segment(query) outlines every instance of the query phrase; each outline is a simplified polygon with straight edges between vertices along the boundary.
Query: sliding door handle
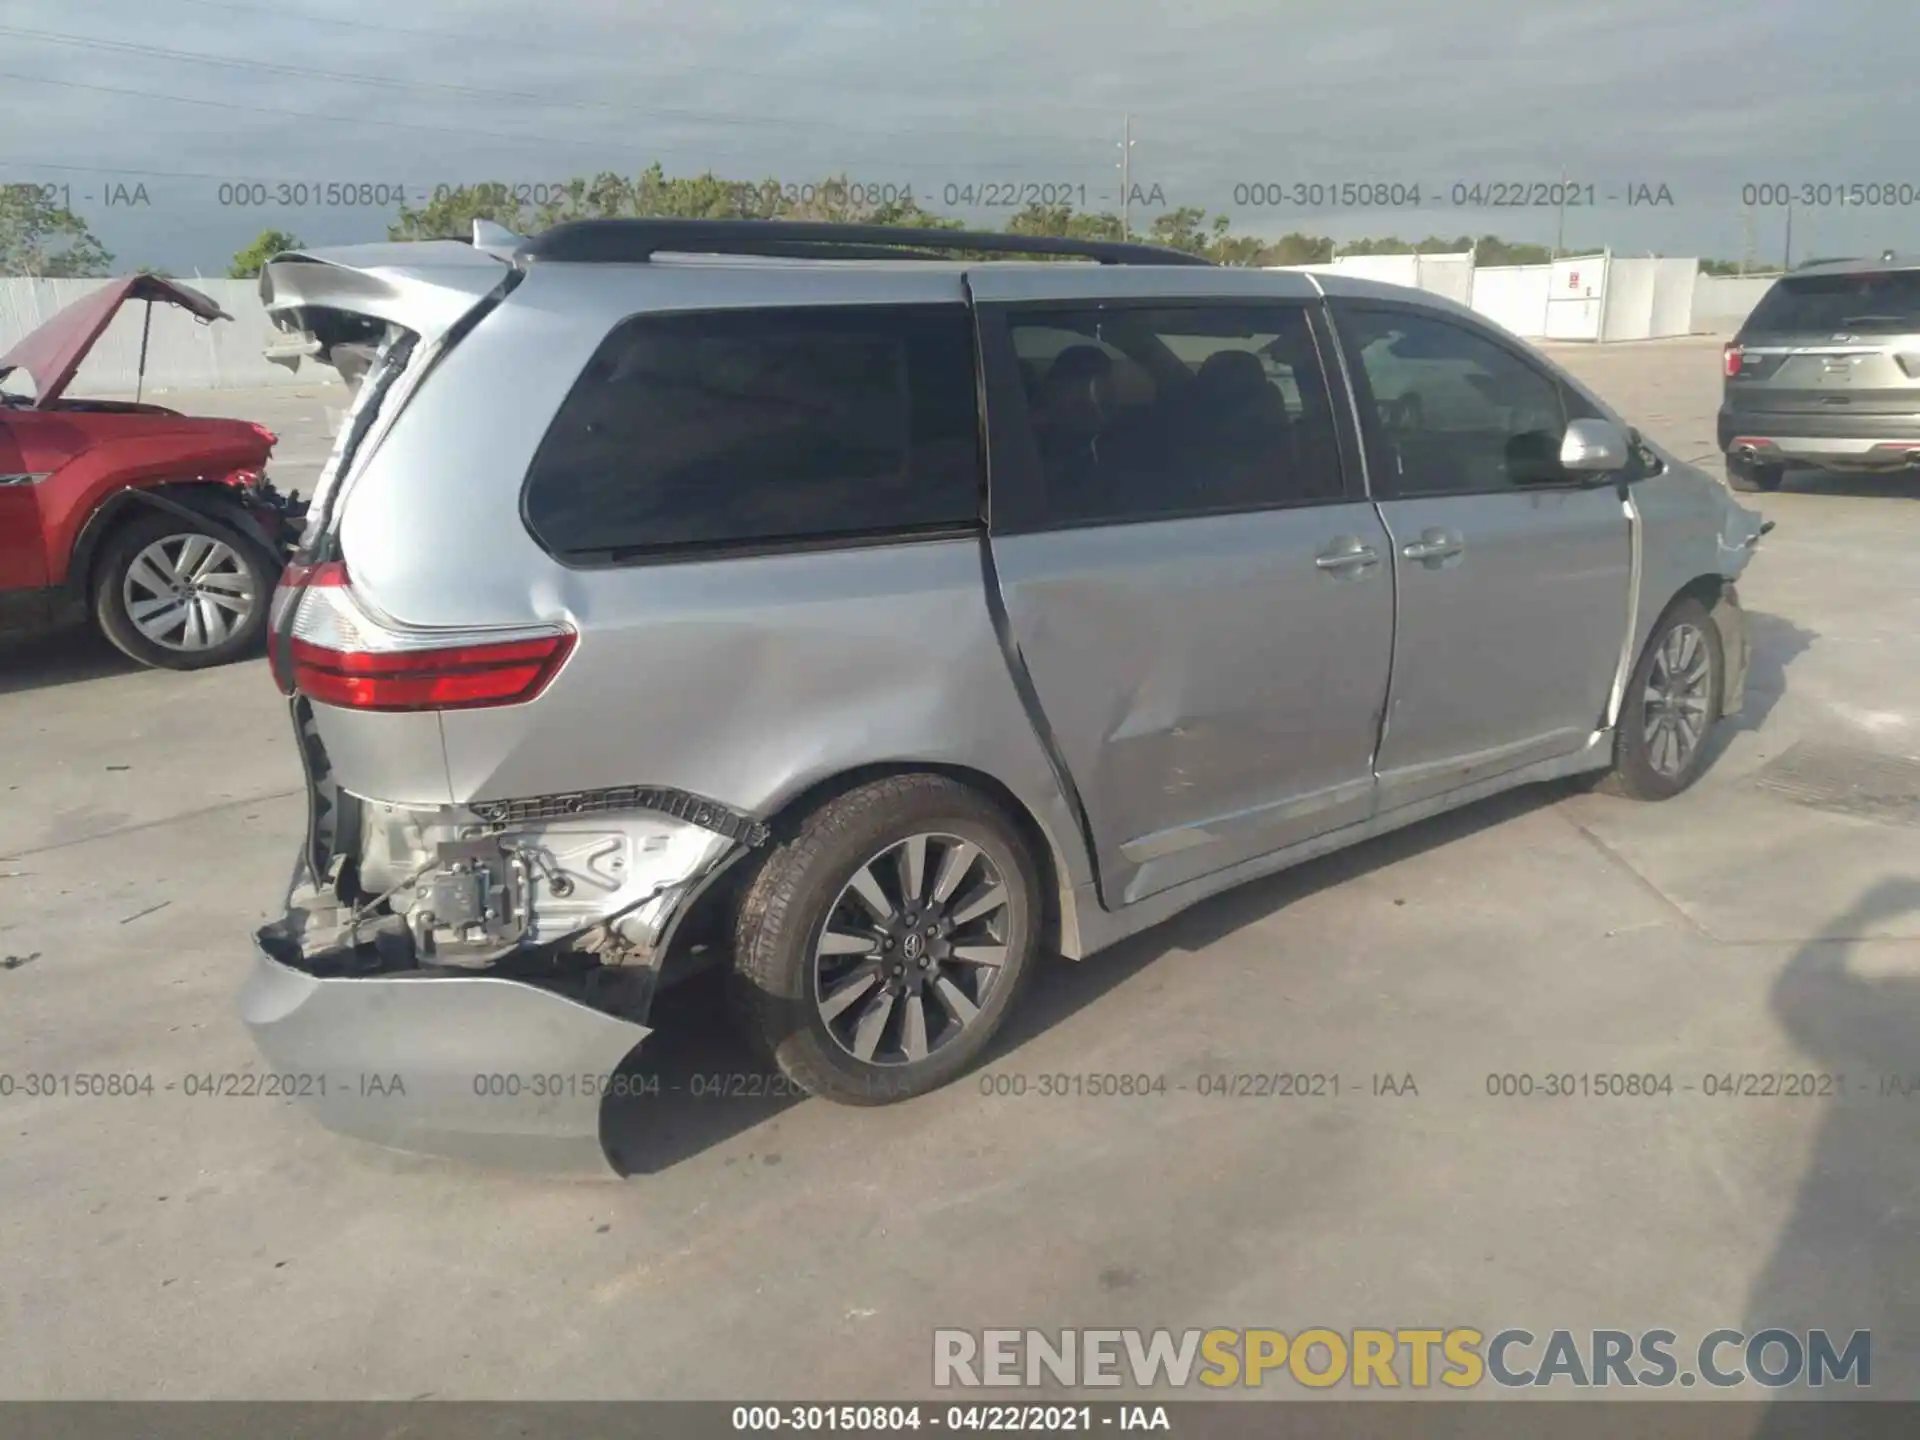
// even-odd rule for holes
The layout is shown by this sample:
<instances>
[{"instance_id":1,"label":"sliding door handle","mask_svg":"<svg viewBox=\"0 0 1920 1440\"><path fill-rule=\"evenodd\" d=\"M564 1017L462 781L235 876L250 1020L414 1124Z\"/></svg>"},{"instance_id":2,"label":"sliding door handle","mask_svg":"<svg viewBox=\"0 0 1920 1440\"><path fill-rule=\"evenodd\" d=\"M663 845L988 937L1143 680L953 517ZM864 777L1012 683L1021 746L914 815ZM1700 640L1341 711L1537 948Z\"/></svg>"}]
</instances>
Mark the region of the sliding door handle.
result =
<instances>
[{"instance_id":1,"label":"sliding door handle","mask_svg":"<svg viewBox=\"0 0 1920 1440\"><path fill-rule=\"evenodd\" d=\"M1456 557L1463 553L1465 547L1463 537L1456 532L1435 528L1431 528L1424 531L1420 539L1406 544L1401 548L1401 554L1405 559L1429 562L1442 561Z\"/></svg>"},{"instance_id":2,"label":"sliding door handle","mask_svg":"<svg viewBox=\"0 0 1920 1440\"><path fill-rule=\"evenodd\" d=\"M1316 556L1315 565L1319 570L1340 573L1354 573L1379 564L1380 554L1376 549L1350 537L1341 537L1327 550Z\"/></svg>"}]
</instances>

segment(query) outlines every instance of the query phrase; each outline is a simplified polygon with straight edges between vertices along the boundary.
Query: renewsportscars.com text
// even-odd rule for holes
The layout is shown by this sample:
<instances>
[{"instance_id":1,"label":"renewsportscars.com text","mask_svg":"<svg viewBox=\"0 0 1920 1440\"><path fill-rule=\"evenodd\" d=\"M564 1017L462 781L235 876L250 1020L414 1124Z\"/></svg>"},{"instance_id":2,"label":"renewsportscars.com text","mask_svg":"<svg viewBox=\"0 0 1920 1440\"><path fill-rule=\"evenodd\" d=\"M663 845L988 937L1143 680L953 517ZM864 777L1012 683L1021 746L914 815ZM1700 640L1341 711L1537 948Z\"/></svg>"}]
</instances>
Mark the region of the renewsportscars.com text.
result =
<instances>
[{"instance_id":1,"label":"renewsportscars.com text","mask_svg":"<svg viewBox=\"0 0 1920 1440\"><path fill-rule=\"evenodd\" d=\"M1214 1388L1296 1385L1319 1390L1344 1385L1359 1389L1514 1387L1612 1388L1844 1386L1865 1389L1871 1385L1871 1332L1857 1329L1838 1342L1826 1330L1715 1330L1688 1344L1671 1330L1553 1330L1449 1328L1356 1328L1346 1331L1317 1327L1291 1332L1269 1329L937 1330L934 1335L933 1382L937 1388L1065 1387Z\"/></svg>"}]
</instances>

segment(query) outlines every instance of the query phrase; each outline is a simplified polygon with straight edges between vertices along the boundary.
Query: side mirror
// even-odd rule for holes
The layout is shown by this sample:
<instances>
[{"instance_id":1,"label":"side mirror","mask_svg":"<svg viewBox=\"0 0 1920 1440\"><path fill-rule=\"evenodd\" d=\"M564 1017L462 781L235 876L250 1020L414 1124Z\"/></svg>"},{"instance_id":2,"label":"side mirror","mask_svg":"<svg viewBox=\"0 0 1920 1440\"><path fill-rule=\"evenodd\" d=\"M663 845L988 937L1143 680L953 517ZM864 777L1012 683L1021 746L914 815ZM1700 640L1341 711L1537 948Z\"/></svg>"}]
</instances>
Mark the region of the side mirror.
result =
<instances>
[{"instance_id":1,"label":"side mirror","mask_svg":"<svg viewBox=\"0 0 1920 1440\"><path fill-rule=\"evenodd\" d=\"M1582 418L1570 421L1561 444L1559 461L1562 470L1570 474L1596 477L1625 470L1630 462L1629 440L1623 428L1611 420Z\"/></svg>"}]
</instances>

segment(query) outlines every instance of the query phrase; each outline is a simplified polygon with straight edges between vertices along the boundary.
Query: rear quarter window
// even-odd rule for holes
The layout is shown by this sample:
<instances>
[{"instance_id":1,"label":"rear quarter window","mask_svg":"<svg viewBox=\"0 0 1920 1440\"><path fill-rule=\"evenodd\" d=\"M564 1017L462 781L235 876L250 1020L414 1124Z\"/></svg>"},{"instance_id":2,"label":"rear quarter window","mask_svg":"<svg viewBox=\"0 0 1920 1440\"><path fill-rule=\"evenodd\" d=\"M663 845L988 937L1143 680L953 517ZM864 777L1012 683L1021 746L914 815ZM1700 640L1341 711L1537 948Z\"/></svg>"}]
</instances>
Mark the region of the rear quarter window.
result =
<instances>
[{"instance_id":1,"label":"rear quarter window","mask_svg":"<svg viewBox=\"0 0 1920 1440\"><path fill-rule=\"evenodd\" d=\"M970 321L961 306L886 306L662 314L628 318L610 333L564 401L531 465L524 496L525 519L536 539L562 560L639 558L676 552L907 535L979 523L983 502Z\"/></svg>"}]
</instances>

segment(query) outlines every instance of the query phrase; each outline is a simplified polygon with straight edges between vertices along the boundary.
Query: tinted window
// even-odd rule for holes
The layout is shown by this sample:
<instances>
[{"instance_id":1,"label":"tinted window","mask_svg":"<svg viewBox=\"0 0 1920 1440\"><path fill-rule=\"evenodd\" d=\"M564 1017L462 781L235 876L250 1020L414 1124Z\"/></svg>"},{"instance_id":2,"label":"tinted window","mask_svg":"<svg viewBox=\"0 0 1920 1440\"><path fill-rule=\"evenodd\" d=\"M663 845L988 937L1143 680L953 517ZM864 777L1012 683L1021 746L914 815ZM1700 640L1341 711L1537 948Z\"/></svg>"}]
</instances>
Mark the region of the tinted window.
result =
<instances>
[{"instance_id":1,"label":"tinted window","mask_svg":"<svg viewBox=\"0 0 1920 1440\"><path fill-rule=\"evenodd\" d=\"M1826 334L1852 332L1898 332L1920 329L1920 272L1790 277L1777 282L1765 295L1743 328L1745 333L1817 332Z\"/></svg>"},{"instance_id":2,"label":"tinted window","mask_svg":"<svg viewBox=\"0 0 1920 1440\"><path fill-rule=\"evenodd\" d=\"M1325 378L1304 308L1278 307L1086 308L1012 312L1008 324L1045 491L1039 511L1047 524L1155 519L1344 498L1337 445Z\"/></svg>"},{"instance_id":3,"label":"tinted window","mask_svg":"<svg viewBox=\"0 0 1920 1440\"><path fill-rule=\"evenodd\" d=\"M969 316L959 307L871 307L636 316L615 328L569 394L535 458L527 484L526 515L534 534L556 554L644 553L666 547L747 544L893 533L977 521L982 504Z\"/></svg>"},{"instance_id":4,"label":"tinted window","mask_svg":"<svg viewBox=\"0 0 1920 1440\"><path fill-rule=\"evenodd\" d=\"M1371 427L1389 462L1380 478L1398 495L1475 493L1568 480L1557 461L1567 422L1559 383L1509 350L1463 327L1410 312L1356 309L1344 312L1342 327L1370 390Z\"/></svg>"}]
</instances>

